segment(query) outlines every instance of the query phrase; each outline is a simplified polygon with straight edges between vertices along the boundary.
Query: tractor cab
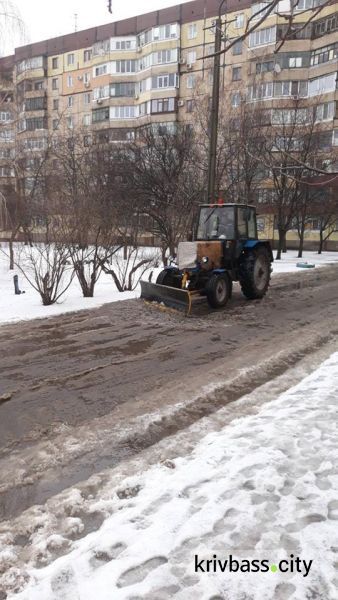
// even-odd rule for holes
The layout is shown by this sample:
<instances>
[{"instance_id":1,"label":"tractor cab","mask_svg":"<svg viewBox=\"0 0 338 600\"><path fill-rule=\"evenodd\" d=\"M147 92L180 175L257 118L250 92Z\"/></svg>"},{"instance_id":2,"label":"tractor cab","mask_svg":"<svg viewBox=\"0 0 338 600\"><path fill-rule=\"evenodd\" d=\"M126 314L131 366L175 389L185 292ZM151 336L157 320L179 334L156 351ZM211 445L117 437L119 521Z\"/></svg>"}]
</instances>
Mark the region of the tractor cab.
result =
<instances>
[{"instance_id":1,"label":"tractor cab","mask_svg":"<svg viewBox=\"0 0 338 600\"><path fill-rule=\"evenodd\" d=\"M248 205L228 204L218 204L216 205L201 205L200 207L196 237L197 240L240 240L257 239L256 208Z\"/></svg>"}]
</instances>

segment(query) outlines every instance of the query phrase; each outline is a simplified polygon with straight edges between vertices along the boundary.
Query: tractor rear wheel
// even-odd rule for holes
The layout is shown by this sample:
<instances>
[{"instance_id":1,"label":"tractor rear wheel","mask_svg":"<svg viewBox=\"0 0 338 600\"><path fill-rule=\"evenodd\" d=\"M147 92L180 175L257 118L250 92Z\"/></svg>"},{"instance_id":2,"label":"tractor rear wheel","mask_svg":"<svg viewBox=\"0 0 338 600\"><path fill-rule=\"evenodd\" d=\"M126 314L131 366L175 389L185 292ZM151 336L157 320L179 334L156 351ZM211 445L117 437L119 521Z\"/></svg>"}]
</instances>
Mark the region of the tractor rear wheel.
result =
<instances>
[{"instance_id":1,"label":"tractor rear wheel","mask_svg":"<svg viewBox=\"0 0 338 600\"><path fill-rule=\"evenodd\" d=\"M169 287L181 288L181 285L179 271L178 269L163 269L159 274L155 283Z\"/></svg>"},{"instance_id":2,"label":"tractor rear wheel","mask_svg":"<svg viewBox=\"0 0 338 600\"><path fill-rule=\"evenodd\" d=\"M228 300L231 295L231 282L227 274L222 275L214 274L210 279L207 284L206 289L206 294L209 305L213 308L220 308L225 306Z\"/></svg>"},{"instance_id":3,"label":"tractor rear wheel","mask_svg":"<svg viewBox=\"0 0 338 600\"><path fill-rule=\"evenodd\" d=\"M246 254L240 268L240 273L239 280L243 294L249 299L258 299L264 296L269 286L271 274L271 264L269 254L265 247L260 247L251 251Z\"/></svg>"}]
</instances>

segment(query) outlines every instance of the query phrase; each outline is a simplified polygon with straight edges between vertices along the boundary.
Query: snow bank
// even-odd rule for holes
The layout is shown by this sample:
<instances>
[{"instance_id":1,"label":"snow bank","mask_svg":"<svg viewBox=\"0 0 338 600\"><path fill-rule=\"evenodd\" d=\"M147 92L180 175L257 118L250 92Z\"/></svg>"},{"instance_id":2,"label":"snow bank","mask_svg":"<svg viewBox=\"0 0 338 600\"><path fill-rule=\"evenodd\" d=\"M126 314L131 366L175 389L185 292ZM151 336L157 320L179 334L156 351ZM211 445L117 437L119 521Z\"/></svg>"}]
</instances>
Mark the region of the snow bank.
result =
<instances>
[{"instance_id":1,"label":"snow bank","mask_svg":"<svg viewBox=\"0 0 338 600\"><path fill-rule=\"evenodd\" d=\"M112 514L103 523L100 529L72 543L69 554L61 557L40 569L29 568L24 577L30 576L30 582L24 591L10 598L14 600L89 600L96 598L103 600L190 600L278 600L295 599L335 600L337 596L338 578L334 571L338 561L337 528L338 515L337 432L338 357L336 352L312 374L278 398L262 406L257 414L238 418L226 427L203 438L190 455L152 468L136 476L130 477L117 489L111 489L110 506ZM214 558L224 561L231 555L236 560L268 560L270 565L278 565L280 560L287 560L289 565L297 558L312 565L305 577L305 570L283 573L278 569L265 572L195 572L195 554L200 561ZM75 489L69 492L69 515L73 516L81 498ZM102 501L92 503L92 511L103 509ZM2 551L13 552L12 548L4 547ZM32 535L31 555L35 549ZM62 545L62 538L53 542ZM52 542L44 539L45 546Z\"/></svg>"}]
</instances>

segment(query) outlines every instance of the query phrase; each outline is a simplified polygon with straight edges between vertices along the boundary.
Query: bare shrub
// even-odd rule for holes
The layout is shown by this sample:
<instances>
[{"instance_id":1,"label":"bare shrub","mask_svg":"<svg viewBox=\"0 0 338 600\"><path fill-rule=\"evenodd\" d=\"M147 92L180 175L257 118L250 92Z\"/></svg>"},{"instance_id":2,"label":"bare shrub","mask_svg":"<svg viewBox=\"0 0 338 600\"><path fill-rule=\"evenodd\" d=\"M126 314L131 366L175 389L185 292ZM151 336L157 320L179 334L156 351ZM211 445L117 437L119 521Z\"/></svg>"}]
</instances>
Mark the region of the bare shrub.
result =
<instances>
[{"instance_id":1,"label":"bare shrub","mask_svg":"<svg viewBox=\"0 0 338 600\"><path fill-rule=\"evenodd\" d=\"M63 244L59 242L48 242L46 243L34 243L30 246L26 246L21 249L16 264L30 285L39 293L43 305L47 306L56 303L64 294L68 289L71 284L74 274L73 268L69 259L69 253L67 247Z\"/></svg>"}]
</instances>

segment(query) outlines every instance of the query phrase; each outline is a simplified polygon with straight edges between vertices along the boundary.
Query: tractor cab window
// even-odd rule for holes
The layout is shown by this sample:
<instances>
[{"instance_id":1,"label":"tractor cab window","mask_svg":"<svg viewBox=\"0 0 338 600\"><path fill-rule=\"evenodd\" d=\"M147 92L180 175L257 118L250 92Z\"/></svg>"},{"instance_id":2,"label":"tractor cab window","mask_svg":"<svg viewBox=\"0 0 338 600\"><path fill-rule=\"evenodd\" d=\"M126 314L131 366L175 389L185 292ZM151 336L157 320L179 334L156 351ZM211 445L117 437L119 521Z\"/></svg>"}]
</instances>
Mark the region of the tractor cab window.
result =
<instances>
[{"instance_id":1,"label":"tractor cab window","mask_svg":"<svg viewBox=\"0 0 338 600\"><path fill-rule=\"evenodd\" d=\"M251 208L248 208L248 238L251 239L257 239L256 222L256 217L255 210Z\"/></svg>"},{"instance_id":2,"label":"tractor cab window","mask_svg":"<svg viewBox=\"0 0 338 600\"><path fill-rule=\"evenodd\" d=\"M237 221L238 235L239 239L257 239L256 225L255 210L249 207L238 207L238 223Z\"/></svg>"},{"instance_id":3,"label":"tractor cab window","mask_svg":"<svg viewBox=\"0 0 338 600\"><path fill-rule=\"evenodd\" d=\"M238 229L238 236L240 239L243 238L247 239L247 212L246 208L243 208L239 207L238 210L238 221L237 225Z\"/></svg>"},{"instance_id":4,"label":"tractor cab window","mask_svg":"<svg viewBox=\"0 0 338 600\"><path fill-rule=\"evenodd\" d=\"M197 239L201 240L218 239L222 239L231 240L235 239L235 210L233 206L215 206L213 207L202 207L200 211L199 223L197 235Z\"/></svg>"}]
</instances>

